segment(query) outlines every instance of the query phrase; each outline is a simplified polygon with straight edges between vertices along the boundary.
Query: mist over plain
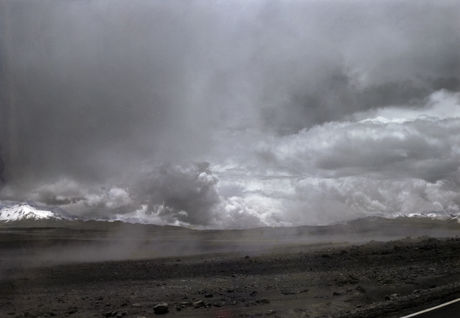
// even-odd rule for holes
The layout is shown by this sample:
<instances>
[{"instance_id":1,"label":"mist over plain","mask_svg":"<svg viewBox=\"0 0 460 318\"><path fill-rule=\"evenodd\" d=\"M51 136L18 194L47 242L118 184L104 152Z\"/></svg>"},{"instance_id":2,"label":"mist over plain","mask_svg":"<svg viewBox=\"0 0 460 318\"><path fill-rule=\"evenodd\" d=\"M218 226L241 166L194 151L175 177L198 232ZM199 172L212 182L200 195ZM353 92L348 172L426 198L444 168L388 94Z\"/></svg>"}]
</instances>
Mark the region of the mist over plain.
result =
<instances>
[{"instance_id":1,"label":"mist over plain","mask_svg":"<svg viewBox=\"0 0 460 318\"><path fill-rule=\"evenodd\" d=\"M460 198L460 4L456 1L253 1L152 1L140 0L44 1L0 0L0 144L1 200L28 201L65 210L72 215L95 218L115 218L133 222L224 228L311 224L323 224L370 215L392 216L431 211L459 214Z\"/></svg>"}]
</instances>

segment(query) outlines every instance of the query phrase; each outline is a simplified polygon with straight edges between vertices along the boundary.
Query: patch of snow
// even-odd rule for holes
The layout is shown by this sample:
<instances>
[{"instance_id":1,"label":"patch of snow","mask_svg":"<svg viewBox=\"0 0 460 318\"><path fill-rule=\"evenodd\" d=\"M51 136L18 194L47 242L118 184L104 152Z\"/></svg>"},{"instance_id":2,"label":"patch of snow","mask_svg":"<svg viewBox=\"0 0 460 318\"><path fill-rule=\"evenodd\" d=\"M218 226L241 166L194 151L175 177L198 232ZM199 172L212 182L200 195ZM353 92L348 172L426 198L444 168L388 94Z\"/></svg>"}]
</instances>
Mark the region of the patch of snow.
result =
<instances>
[{"instance_id":1,"label":"patch of snow","mask_svg":"<svg viewBox=\"0 0 460 318\"><path fill-rule=\"evenodd\" d=\"M421 211L423 212L406 213L408 214L398 213L393 215L393 217L400 217L419 218L425 218L441 220L455 219L460 220L460 216L458 214L450 213L443 211Z\"/></svg>"},{"instance_id":2,"label":"patch of snow","mask_svg":"<svg viewBox=\"0 0 460 318\"><path fill-rule=\"evenodd\" d=\"M49 210L33 206L27 203L19 203L10 206L6 206L0 207L0 222L7 222L23 220L32 220L55 219L62 219L62 217Z\"/></svg>"}]
</instances>

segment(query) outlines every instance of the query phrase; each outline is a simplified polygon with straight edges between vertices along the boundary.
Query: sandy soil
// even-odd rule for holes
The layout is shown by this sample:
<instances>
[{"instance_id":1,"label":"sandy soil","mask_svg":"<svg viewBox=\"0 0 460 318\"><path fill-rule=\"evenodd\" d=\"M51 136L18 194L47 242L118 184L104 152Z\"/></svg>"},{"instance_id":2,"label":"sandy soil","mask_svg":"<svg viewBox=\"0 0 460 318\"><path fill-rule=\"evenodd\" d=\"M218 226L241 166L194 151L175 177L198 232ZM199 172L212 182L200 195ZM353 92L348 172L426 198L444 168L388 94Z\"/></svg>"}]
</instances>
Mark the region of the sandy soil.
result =
<instances>
[{"instance_id":1,"label":"sandy soil","mask_svg":"<svg viewBox=\"0 0 460 318\"><path fill-rule=\"evenodd\" d=\"M155 258L145 256L136 260L99 260L94 258L94 252L85 255L83 246L78 249L67 247L68 255L79 254L78 262L71 258L61 264L49 262L53 254L47 250L47 259L37 263L26 262L23 255L32 255L31 259L37 260L37 247L33 244L36 234L23 238L12 235L11 231L0 238L0 317L156 317L155 305L164 302L168 305L167 317L395 317L460 296L460 238L441 239L423 238L361 244L351 243L298 244L286 243L260 249L252 248L236 252L232 250L218 253L200 253L194 250L193 255L163 257L157 252ZM39 246L48 246L51 239L49 234L41 237ZM88 240L88 233L72 234L73 240ZM161 245L167 255L168 245ZM66 246L61 244L58 256ZM106 249L114 249L114 242Z\"/></svg>"}]
</instances>

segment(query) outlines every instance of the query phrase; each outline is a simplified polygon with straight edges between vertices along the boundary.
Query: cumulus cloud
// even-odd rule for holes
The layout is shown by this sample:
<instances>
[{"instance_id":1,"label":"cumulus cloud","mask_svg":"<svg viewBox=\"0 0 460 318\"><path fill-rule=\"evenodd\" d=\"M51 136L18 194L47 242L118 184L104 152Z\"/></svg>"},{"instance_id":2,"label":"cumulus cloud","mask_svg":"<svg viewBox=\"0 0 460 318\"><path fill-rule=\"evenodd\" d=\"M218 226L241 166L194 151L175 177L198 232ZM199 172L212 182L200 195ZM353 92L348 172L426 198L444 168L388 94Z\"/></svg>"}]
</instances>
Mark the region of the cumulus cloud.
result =
<instances>
[{"instance_id":1,"label":"cumulus cloud","mask_svg":"<svg viewBox=\"0 0 460 318\"><path fill-rule=\"evenodd\" d=\"M426 210L458 211L459 163L460 16L459 3L451 0L410 2L393 0L383 2L353 1L201 1L185 2L100 0L71 2L5 0L0 15L0 23L5 35L0 40L1 83L0 93L0 200L30 200L61 207L76 215L202 227L232 227L324 223L365 215L404 213Z\"/></svg>"},{"instance_id":2,"label":"cumulus cloud","mask_svg":"<svg viewBox=\"0 0 460 318\"><path fill-rule=\"evenodd\" d=\"M331 122L305 129L296 134L268 139L260 143L255 152L266 172L278 174L265 181L252 191L249 180L246 186L247 192L261 191L267 199L277 198L282 207L284 220L289 220L292 224L308 222L326 223L332 220L338 220L368 215L392 215L396 213L407 214L416 211L447 211L458 214L460 198L458 191L460 179L459 135L460 123L460 94L440 90L427 97L422 104L377 109L370 112L354 114L350 120ZM262 178L248 174L238 179ZM274 191L276 189L292 189Z\"/></svg>"},{"instance_id":3,"label":"cumulus cloud","mask_svg":"<svg viewBox=\"0 0 460 318\"><path fill-rule=\"evenodd\" d=\"M365 173L376 173L386 176L409 176L435 181L456 173L458 166L458 147L460 140L458 136L460 117L459 94L440 91L428 97L426 104L412 107L384 108L367 113L354 114L355 120L328 123L303 130L298 133L280 138L274 143L262 145L259 150L261 158L266 158L279 168L290 172L313 171L318 175L337 176L359 175ZM373 116L365 119L365 114Z\"/></svg>"},{"instance_id":4,"label":"cumulus cloud","mask_svg":"<svg viewBox=\"0 0 460 318\"><path fill-rule=\"evenodd\" d=\"M215 186L218 181L209 168L209 163L198 163L186 165L162 165L146 175L144 179L134 186L133 192L138 200L147 204L147 209L151 212L167 219L176 220L180 223L208 225L213 223L214 219L212 212L213 207L218 203L220 199Z\"/></svg>"}]
</instances>

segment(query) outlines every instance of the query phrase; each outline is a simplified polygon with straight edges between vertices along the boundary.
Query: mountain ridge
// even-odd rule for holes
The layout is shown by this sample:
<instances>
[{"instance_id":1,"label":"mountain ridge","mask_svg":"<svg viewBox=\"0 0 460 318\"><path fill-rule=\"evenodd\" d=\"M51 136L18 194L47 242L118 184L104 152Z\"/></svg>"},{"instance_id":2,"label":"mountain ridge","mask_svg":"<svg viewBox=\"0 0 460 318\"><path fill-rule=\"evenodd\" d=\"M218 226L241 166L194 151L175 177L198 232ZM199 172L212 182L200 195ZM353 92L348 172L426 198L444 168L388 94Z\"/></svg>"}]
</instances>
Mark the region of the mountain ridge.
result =
<instances>
[{"instance_id":1,"label":"mountain ridge","mask_svg":"<svg viewBox=\"0 0 460 318\"><path fill-rule=\"evenodd\" d=\"M55 210L30 204L31 203L16 203L11 205L0 205L0 222L11 222L25 220L51 220L49 219L59 220L70 219Z\"/></svg>"},{"instance_id":2,"label":"mountain ridge","mask_svg":"<svg viewBox=\"0 0 460 318\"><path fill-rule=\"evenodd\" d=\"M81 222L85 223L89 222L102 223L123 223L136 225L153 225L162 226L162 225L147 223L141 221L137 222L127 222L122 219L116 218L98 219L74 217L68 215L63 211L57 208L38 205L30 202L26 202L0 201L0 224L23 224L27 223L36 224L55 223ZM365 224L368 226L375 223L388 222L392 223L399 220L404 223L411 220L411 223L418 223L423 221L436 223L445 221L460 223L459 216L450 214L443 212L431 212L426 212L412 213L407 215L401 214L395 214L388 217L380 215L378 216L370 216L348 220L326 225L296 225L279 228L311 228L320 229L324 227L351 227ZM273 228L271 225L264 227L257 227L251 229L264 228ZM167 227L182 227L171 225L163 225ZM246 230L244 229L227 229L230 230ZM204 229L212 231L218 229Z\"/></svg>"}]
</instances>

